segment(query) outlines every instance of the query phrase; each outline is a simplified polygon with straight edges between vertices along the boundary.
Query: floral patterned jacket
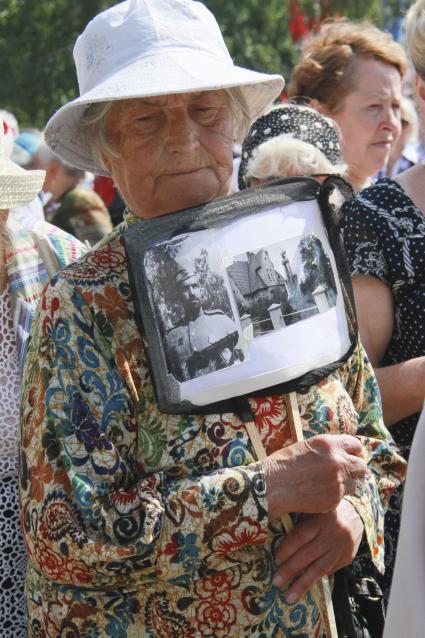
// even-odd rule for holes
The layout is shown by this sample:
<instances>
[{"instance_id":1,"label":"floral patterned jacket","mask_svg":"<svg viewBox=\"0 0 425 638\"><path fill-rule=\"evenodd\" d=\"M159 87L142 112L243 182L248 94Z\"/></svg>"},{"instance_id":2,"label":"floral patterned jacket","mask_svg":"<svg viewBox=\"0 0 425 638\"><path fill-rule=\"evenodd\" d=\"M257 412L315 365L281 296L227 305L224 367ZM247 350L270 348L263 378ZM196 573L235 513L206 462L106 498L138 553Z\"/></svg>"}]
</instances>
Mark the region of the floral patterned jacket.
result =
<instances>
[{"instance_id":1,"label":"floral patterned jacket","mask_svg":"<svg viewBox=\"0 0 425 638\"><path fill-rule=\"evenodd\" d=\"M21 442L21 501L22 523L30 559L26 593L30 637L153 637L157 638L309 636L321 635L319 614L310 594L293 606L286 603L285 592L272 587L273 547L282 535L281 525L268 523L264 475L238 414L175 416L158 412L141 339L136 326L121 232L131 218L93 250L63 271L47 286L35 324L24 377ZM403 477L405 466L382 422L376 381L360 345L345 365L298 398L305 436L346 432L361 436L370 471L350 500L363 519L370 552L378 568L383 564L383 516L387 497ZM268 453L292 443L283 396L267 396L250 401L255 421Z\"/></svg>"}]
</instances>

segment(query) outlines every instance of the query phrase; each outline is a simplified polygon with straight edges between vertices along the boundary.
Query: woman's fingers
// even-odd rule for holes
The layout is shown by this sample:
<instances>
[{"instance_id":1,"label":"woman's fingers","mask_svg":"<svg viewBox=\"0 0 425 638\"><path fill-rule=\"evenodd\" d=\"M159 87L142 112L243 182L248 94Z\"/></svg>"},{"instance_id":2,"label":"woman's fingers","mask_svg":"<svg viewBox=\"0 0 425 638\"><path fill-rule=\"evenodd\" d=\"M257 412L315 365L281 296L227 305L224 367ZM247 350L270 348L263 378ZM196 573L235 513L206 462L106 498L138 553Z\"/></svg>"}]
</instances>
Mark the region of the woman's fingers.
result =
<instances>
[{"instance_id":1,"label":"woman's fingers","mask_svg":"<svg viewBox=\"0 0 425 638\"><path fill-rule=\"evenodd\" d=\"M273 578L273 584L278 587L282 587L290 583L289 594L298 597L302 595L316 583L322 577L351 562L357 551L364 530L363 523L355 509L350 503L344 500L337 509L325 514L309 516L300 521L282 542L276 550L275 561L277 569Z\"/></svg>"},{"instance_id":2,"label":"woman's fingers","mask_svg":"<svg viewBox=\"0 0 425 638\"><path fill-rule=\"evenodd\" d=\"M278 568L280 566L290 559L295 557L299 551L306 547L310 543L315 540L320 531L320 526L314 518L310 517L305 519L295 526L287 536L282 541L276 551L275 556L275 563Z\"/></svg>"},{"instance_id":3,"label":"woman's fingers","mask_svg":"<svg viewBox=\"0 0 425 638\"><path fill-rule=\"evenodd\" d=\"M301 572L299 576L293 578L290 586L285 595L288 602L292 604L307 593L320 579L329 574L334 572L339 566L335 564L335 557L331 549L329 551L319 557ZM278 576L277 573L273 580L274 586L279 586L275 581Z\"/></svg>"}]
</instances>

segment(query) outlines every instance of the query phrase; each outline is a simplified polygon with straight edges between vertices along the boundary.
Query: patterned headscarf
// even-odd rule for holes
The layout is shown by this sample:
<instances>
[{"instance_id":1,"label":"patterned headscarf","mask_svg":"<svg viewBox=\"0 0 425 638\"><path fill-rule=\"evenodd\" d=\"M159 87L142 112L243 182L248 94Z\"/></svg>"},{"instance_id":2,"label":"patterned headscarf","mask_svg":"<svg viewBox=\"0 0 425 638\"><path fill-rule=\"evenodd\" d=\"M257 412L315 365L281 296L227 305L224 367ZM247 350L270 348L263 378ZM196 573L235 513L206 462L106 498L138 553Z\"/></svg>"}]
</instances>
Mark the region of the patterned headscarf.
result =
<instances>
[{"instance_id":1,"label":"patterned headscarf","mask_svg":"<svg viewBox=\"0 0 425 638\"><path fill-rule=\"evenodd\" d=\"M275 108L257 119L252 125L249 132L242 145L241 160L238 179L240 191L248 187L246 179L248 164L258 151L260 145L275 137L287 137L311 144L321 152L331 164L337 165L343 162L341 154L339 137L335 123L331 120L309 107L292 104L287 104Z\"/></svg>"}]
</instances>

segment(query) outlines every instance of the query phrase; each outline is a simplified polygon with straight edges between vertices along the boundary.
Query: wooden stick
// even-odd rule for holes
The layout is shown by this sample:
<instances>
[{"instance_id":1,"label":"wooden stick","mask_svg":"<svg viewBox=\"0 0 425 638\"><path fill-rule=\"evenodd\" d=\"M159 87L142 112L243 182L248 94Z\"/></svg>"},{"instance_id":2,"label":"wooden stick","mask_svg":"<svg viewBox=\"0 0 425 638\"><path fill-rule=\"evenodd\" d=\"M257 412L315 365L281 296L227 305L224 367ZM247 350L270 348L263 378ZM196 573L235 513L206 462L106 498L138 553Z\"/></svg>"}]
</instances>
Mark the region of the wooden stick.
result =
<instances>
[{"instance_id":1,"label":"wooden stick","mask_svg":"<svg viewBox=\"0 0 425 638\"><path fill-rule=\"evenodd\" d=\"M327 638L338 638L336 625L329 582L327 577L323 577L320 582L313 587L312 593L320 612L325 629ZM304 439L296 394L297 393L293 392L285 396L287 409L288 418L290 425L293 442L301 441ZM265 459L267 455L256 426L252 419L246 419L245 424L247 431L253 445L257 458L261 461ZM285 513L281 517L282 526L287 534L293 529L293 525L292 520L289 514Z\"/></svg>"},{"instance_id":2,"label":"wooden stick","mask_svg":"<svg viewBox=\"0 0 425 638\"><path fill-rule=\"evenodd\" d=\"M338 638L338 635L332 601L332 596L328 578L329 577L325 576L313 587L313 595L318 605L325 628L327 638ZM298 442L304 439L296 392L291 392L285 396L286 401L287 413L291 431L291 435L293 442Z\"/></svg>"}]
</instances>

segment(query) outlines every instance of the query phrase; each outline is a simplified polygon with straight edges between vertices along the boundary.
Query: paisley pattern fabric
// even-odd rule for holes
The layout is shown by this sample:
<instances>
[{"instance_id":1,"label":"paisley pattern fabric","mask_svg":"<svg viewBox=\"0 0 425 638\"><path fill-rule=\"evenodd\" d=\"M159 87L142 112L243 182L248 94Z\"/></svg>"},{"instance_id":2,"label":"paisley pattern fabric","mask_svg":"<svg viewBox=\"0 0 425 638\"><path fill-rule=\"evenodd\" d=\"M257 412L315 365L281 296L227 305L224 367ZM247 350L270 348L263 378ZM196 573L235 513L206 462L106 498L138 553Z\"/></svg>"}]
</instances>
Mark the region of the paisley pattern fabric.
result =
<instances>
[{"instance_id":1,"label":"paisley pattern fabric","mask_svg":"<svg viewBox=\"0 0 425 638\"><path fill-rule=\"evenodd\" d=\"M21 434L21 481L22 523L31 562L27 576L26 599L29 615L29 634L32 638L51 637L178 638L215 637L321 636L319 613L310 595L290 606L285 599L285 591L272 587L274 547L282 536L281 524L268 522L264 474L239 416L233 413L198 416L165 415L159 412L135 320L121 230L135 219L131 217L83 259L62 271L46 289L35 324L24 376ZM364 520L368 549L378 568L382 568L384 552L382 530L386 500L404 474L404 464L382 422L376 382L360 345L346 365L298 397L305 436L346 432L361 435L370 471L350 500ZM250 401L255 421L268 453L292 442L283 396L267 396Z\"/></svg>"}]
</instances>

